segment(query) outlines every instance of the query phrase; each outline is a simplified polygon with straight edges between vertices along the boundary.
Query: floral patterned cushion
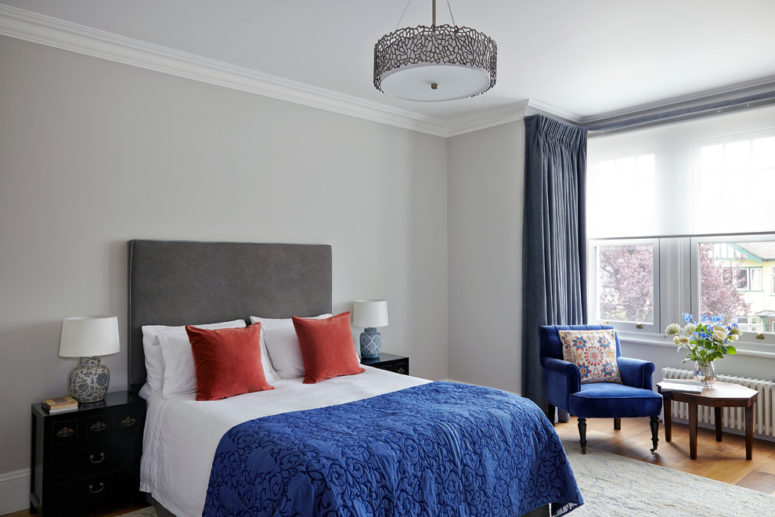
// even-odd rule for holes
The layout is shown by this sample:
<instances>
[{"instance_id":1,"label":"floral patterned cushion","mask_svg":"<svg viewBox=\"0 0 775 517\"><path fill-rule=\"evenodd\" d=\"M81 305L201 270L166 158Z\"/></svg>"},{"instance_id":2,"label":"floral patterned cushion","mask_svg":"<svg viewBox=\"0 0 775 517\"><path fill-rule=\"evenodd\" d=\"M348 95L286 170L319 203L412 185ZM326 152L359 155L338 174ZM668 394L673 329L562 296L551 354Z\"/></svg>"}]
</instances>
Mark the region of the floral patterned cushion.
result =
<instances>
[{"instance_id":1,"label":"floral patterned cushion","mask_svg":"<svg viewBox=\"0 0 775 517\"><path fill-rule=\"evenodd\" d=\"M580 372L581 383L597 383L601 382L622 383L616 357L616 342L614 330L607 329L603 330L559 330L558 334L563 345L563 359L576 364Z\"/></svg>"}]
</instances>

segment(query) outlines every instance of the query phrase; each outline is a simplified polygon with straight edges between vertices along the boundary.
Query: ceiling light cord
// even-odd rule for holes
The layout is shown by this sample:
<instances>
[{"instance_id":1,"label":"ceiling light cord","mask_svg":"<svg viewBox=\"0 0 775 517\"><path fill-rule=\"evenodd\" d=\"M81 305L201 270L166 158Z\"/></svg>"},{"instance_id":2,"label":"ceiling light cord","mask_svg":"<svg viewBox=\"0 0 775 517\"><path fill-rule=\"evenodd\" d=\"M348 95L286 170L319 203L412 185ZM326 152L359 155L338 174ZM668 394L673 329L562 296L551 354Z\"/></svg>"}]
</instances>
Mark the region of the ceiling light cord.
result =
<instances>
[{"instance_id":1,"label":"ceiling light cord","mask_svg":"<svg viewBox=\"0 0 775 517\"><path fill-rule=\"evenodd\" d=\"M408 8L412 1L413 0L408 0L403 11L401 16L398 21L394 30L398 29L406 13Z\"/></svg>"},{"instance_id":2,"label":"ceiling light cord","mask_svg":"<svg viewBox=\"0 0 775 517\"><path fill-rule=\"evenodd\" d=\"M448 9L449 11L453 26L457 26L457 24L456 24L449 0L447 0Z\"/></svg>"},{"instance_id":3,"label":"ceiling light cord","mask_svg":"<svg viewBox=\"0 0 775 517\"><path fill-rule=\"evenodd\" d=\"M394 30L397 30L402 22L409 7L413 0L408 0ZM432 0L432 27L436 27L437 21L436 0ZM450 0L446 0L447 5L451 20L453 26L457 26L455 21L453 12L451 7Z\"/></svg>"}]
</instances>

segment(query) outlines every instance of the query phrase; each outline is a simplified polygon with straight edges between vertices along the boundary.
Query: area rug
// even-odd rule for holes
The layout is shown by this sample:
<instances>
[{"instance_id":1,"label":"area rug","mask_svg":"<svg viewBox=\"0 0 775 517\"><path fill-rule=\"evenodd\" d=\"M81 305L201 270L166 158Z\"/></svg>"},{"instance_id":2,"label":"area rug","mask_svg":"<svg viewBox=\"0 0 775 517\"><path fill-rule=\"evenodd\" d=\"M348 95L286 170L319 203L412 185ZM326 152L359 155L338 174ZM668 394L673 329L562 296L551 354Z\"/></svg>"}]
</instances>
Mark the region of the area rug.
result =
<instances>
[{"instance_id":1,"label":"area rug","mask_svg":"<svg viewBox=\"0 0 775 517\"><path fill-rule=\"evenodd\" d=\"M585 504L570 513L572 517L593 516L649 516L736 517L775 516L775 497L764 493L593 449L588 447L586 456L580 453L578 442L567 444L565 448Z\"/></svg>"}]
</instances>

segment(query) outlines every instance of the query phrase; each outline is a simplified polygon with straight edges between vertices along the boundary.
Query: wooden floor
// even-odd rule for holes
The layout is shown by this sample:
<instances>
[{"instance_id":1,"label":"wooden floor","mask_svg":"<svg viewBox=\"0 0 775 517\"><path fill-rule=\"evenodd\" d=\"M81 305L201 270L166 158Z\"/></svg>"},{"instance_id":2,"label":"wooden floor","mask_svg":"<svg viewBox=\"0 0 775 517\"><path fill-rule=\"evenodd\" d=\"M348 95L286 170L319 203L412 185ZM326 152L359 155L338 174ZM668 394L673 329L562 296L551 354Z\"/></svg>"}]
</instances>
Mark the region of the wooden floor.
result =
<instances>
[{"instance_id":1,"label":"wooden floor","mask_svg":"<svg viewBox=\"0 0 775 517\"><path fill-rule=\"evenodd\" d=\"M664 425L660 423L658 448L655 454L650 453L651 435L648 418L628 419L622 418L621 431L613 431L613 419L587 419L587 446L623 456L775 495L775 442L754 440L752 461L745 461L745 440L743 436L725 433L721 442L716 442L714 430L698 429L697 460L689 459L689 426L673 423L671 443L664 441ZM555 429L562 440L571 440L577 445L579 437L576 418L572 416L570 422L556 424Z\"/></svg>"},{"instance_id":2,"label":"wooden floor","mask_svg":"<svg viewBox=\"0 0 775 517\"><path fill-rule=\"evenodd\" d=\"M689 460L689 435L688 426L674 423L671 443L664 442L664 427L660 424L659 445L656 454L650 453L651 435L648 419L622 419L621 431L613 431L613 419L587 419L587 439L589 447L736 485L775 495L775 442L754 440L753 460L745 461L745 437L724 433L722 442L716 442L713 430L700 429L698 433L698 460ZM568 423L558 423L555 428L560 438L578 444L578 431L575 417ZM25 511L20 511L2 517L26 517L35 515ZM140 508L135 507L105 515L113 516Z\"/></svg>"}]
</instances>

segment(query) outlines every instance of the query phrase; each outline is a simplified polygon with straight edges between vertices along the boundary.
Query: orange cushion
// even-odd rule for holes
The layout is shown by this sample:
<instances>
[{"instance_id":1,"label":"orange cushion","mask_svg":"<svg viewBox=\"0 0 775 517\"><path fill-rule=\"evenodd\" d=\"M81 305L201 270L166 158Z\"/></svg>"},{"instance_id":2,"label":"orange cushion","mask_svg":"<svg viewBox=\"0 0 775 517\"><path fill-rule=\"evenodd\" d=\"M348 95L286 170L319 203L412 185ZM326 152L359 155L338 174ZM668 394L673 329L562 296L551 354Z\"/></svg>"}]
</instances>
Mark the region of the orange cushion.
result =
<instances>
[{"instance_id":1,"label":"orange cushion","mask_svg":"<svg viewBox=\"0 0 775 517\"><path fill-rule=\"evenodd\" d=\"M346 312L326 319L310 319L293 317L293 322L298 338L305 371L303 383L316 383L337 376L357 374L365 371L360 365L354 348L350 324L350 313Z\"/></svg>"},{"instance_id":2,"label":"orange cushion","mask_svg":"<svg viewBox=\"0 0 775 517\"><path fill-rule=\"evenodd\" d=\"M243 328L230 328L209 330L190 326L186 327L194 358L196 378L196 400L217 400L245 393L274 389L266 380L261 362L260 333L260 323Z\"/></svg>"}]
</instances>

